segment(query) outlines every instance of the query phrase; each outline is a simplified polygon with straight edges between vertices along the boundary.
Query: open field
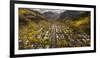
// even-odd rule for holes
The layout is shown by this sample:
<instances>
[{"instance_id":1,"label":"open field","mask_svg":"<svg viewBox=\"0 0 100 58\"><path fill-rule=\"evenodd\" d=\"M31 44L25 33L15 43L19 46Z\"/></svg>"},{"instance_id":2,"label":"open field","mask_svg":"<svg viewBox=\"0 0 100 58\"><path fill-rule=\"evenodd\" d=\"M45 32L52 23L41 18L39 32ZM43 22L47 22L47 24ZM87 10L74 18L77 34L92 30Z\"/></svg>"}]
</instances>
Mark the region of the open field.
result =
<instances>
[{"instance_id":1,"label":"open field","mask_svg":"<svg viewBox=\"0 0 100 58\"><path fill-rule=\"evenodd\" d=\"M91 14L90 13L83 11L82 14L78 15L78 17L72 18L71 18L67 16L63 17L65 18L60 18L61 14L60 14L58 19L58 15L57 18L52 16L48 18L50 15L46 14L47 15L49 16L45 16L44 15L35 10L36 11L28 9L20 8L19 11L19 49L36 49L51 48L60 48L75 47L83 47L90 46L90 39L91 41L90 36L90 15L87 14ZM54 13L50 13L48 14L52 14ZM54 14L55 16L57 15L55 14Z\"/></svg>"}]
</instances>

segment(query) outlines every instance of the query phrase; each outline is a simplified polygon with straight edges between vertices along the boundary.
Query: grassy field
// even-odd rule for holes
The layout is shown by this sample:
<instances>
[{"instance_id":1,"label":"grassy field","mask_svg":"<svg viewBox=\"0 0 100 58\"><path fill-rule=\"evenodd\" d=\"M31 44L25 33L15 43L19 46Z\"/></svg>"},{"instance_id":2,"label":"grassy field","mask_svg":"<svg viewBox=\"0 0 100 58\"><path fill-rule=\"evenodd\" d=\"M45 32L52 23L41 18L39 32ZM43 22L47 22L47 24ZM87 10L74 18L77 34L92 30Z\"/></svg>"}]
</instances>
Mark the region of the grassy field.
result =
<instances>
[{"instance_id":1,"label":"grassy field","mask_svg":"<svg viewBox=\"0 0 100 58\"><path fill-rule=\"evenodd\" d=\"M39 49L54 48L60 48L75 47L83 47L90 46L90 39L91 41L90 36L90 16L81 16L77 18L73 19L69 18L66 18L58 20L48 20L38 12L36 11L32 11L28 9L22 9L24 8L20 9L19 10L19 49Z\"/></svg>"}]
</instances>

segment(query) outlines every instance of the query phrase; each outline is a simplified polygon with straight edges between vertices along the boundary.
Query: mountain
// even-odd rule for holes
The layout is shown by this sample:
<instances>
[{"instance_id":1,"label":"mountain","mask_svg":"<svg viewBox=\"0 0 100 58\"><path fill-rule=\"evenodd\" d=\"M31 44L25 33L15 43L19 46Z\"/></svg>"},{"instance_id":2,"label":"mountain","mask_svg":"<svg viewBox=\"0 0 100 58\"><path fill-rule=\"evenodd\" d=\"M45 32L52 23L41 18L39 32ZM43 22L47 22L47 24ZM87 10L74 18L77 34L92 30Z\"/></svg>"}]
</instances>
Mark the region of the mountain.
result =
<instances>
[{"instance_id":1,"label":"mountain","mask_svg":"<svg viewBox=\"0 0 100 58\"><path fill-rule=\"evenodd\" d=\"M77 11L72 10L68 10L64 11L62 14L61 12L60 19L63 19L67 17L68 18L73 19L79 17L81 16L79 15L82 15L86 12L84 11ZM87 12L87 14L88 14L88 13ZM85 15L86 15L86 14L85 13Z\"/></svg>"},{"instance_id":2,"label":"mountain","mask_svg":"<svg viewBox=\"0 0 100 58\"><path fill-rule=\"evenodd\" d=\"M55 12L49 11L48 12L44 12L43 15L46 19L51 20L57 20L59 17L61 15Z\"/></svg>"},{"instance_id":3,"label":"mountain","mask_svg":"<svg viewBox=\"0 0 100 58\"><path fill-rule=\"evenodd\" d=\"M38 22L40 20L44 20L45 19L41 13L37 11L26 8L19 8L19 22L23 23L21 24L26 24L30 21Z\"/></svg>"},{"instance_id":4,"label":"mountain","mask_svg":"<svg viewBox=\"0 0 100 58\"><path fill-rule=\"evenodd\" d=\"M51 11L47 11L43 13L40 12L36 10L34 10L27 8L19 8L19 22L23 23L21 24L26 24L30 21L33 21L37 23L41 20L64 20L62 19L66 20L66 18L69 19L73 19L86 16L90 16L90 12L88 11L79 11L71 10L67 10L61 13L59 13Z\"/></svg>"}]
</instances>

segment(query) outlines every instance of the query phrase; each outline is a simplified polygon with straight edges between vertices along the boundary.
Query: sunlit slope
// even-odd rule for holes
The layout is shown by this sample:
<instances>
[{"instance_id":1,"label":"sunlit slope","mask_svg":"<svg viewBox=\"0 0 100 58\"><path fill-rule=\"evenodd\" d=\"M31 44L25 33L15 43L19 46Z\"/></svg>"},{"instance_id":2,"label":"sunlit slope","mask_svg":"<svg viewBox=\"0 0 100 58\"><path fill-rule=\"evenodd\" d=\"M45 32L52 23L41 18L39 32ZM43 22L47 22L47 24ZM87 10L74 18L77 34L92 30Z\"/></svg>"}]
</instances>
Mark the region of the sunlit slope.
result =
<instances>
[{"instance_id":1,"label":"sunlit slope","mask_svg":"<svg viewBox=\"0 0 100 58\"><path fill-rule=\"evenodd\" d=\"M26 24L30 21L33 21L37 23L40 21L38 20L44 20L44 17L41 15L42 14L37 11L34 11L30 9L24 8L19 8L19 20L20 24Z\"/></svg>"},{"instance_id":2,"label":"sunlit slope","mask_svg":"<svg viewBox=\"0 0 100 58\"><path fill-rule=\"evenodd\" d=\"M90 32L90 20L91 22L90 18L90 14L86 12L85 12L79 16L75 18L72 18L66 17L61 21L66 24L70 27L77 30L80 30L88 34L89 36Z\"/></svg>"}]
</instances>

